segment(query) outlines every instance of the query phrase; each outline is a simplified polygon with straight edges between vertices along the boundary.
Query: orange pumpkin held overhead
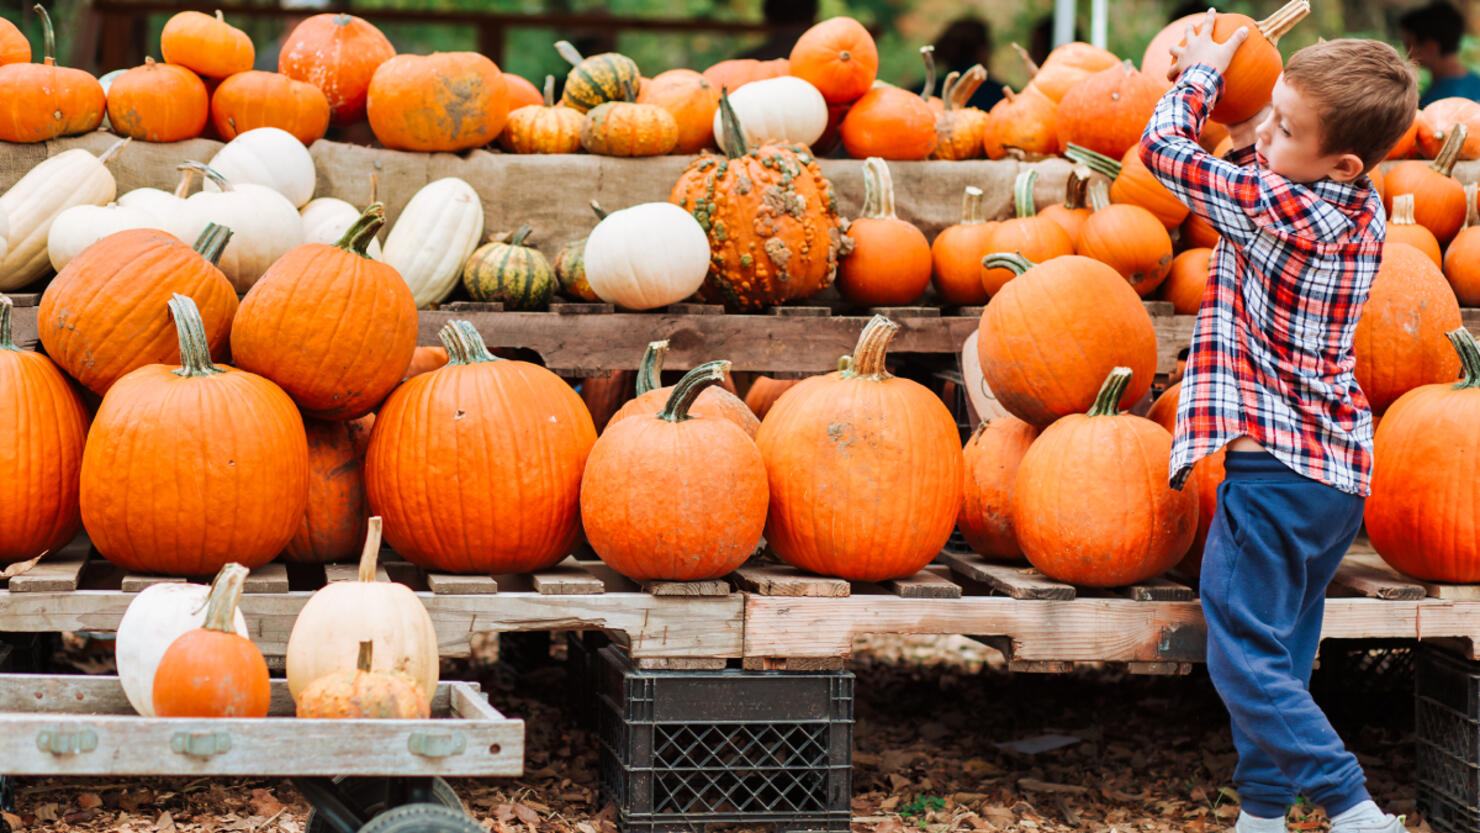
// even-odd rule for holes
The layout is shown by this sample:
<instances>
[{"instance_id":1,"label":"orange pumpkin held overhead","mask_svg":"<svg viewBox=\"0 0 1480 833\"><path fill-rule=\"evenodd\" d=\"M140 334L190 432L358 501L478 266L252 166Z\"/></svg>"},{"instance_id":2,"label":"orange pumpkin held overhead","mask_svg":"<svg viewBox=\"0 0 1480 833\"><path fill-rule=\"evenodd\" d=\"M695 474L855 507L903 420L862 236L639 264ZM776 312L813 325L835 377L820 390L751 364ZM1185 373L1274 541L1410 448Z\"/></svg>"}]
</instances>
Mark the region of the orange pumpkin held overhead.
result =
<instances>
[{"instance_id":1,"label":"orange pumpkin held overhead","mask_svg":"<svg viewBox=\"0 0 1480 833\"><path fill-rule=\"evenodd\" d=\"M1414 218L1420 224L1428 228L1442 245L1447 245L1461 227L1467 215L1463 185L1451 176L1460 149L1467 139L1468 129L1462 124L1454 126L1439 153L1431 163L1415 160L1397 162L1384 172L1385 205L1390 215L1393 210L1393 197L1399 194L1412 194L1415 198Z\"/></svg>"},{"instance_id":2,"label":"orange pumpkin held overhead","mask_svg":"<svg viewBox=\"0 0 1480 833\"><path fill-rule=\"evenodd\" d=\"M1466 224L1450 243L1444 255L1443 266L1444 272L1462 308L1480 306L1480 217L1476 210L1476 184L1465 185L1467 209Z\"/></svg>"},{"instance_id":3,"label":"orange pumpkin held overhead","mask_svg":"<svg viewBox=\"0 0 1480 833\"><path fill-rule=\"evenodd\" d=\"M626 403L609 418L608 427L631 417L650 416L660 411L673 393L675 388L661 386L661 371L670 344L668 340L650 342L644 352L636 378L636 397ZM689 405L689 412L696 416L725 419L743 430L752 439L759 429L759 420L742 400L723 386L705 386L697 395L697 400Z\"/></svg>"},{"instance_id":4,"label":"orange pumpkin held overhead","mask_svg":"<svg viewBox=\"0 0 1480 833\"><path fill-rule=\"evenodd\" d=\"M364 481L364 455L374 418L373 414L355 420L342 422L305 419L309 456L309 499L302 523L283 553L283 560L298 563L323 563L347 560L360 553L364 544L369 514Z\"/></svg>"},{"instance_id":5,"label":"orange pumpkin held overhead","mask_svg":"<svg viewBox=\"0 0 1480 833\"><path fill-rule=\"evenodd\" d=\"M1174 312L1179 315L1195 315L1199 310L1210 274L1212 248L1190 248L1174 257L1166 280L1161 284L1159 297L1173 304Z\"/></svg>"},{"instance_id":6,"label":"orange pumpkin held overhead","mask_svg":"<svg viewBox=\"0 0 1480 833\"><path fill-rule=\"evenodd\" d=\"M198 136L206 124L211 108L205 85L199 76L183 66L155 63L152 58L146 58L146 64L126 71L112 80L106 102L109 120L113 130L121 135L147 142L178 142Z\"/></svg>"},{"instance_id":7,"label":"orange pumpkin held overhead","mask_svg":"<svg viewBox=\"0 0 1480 833\"><path fill-rule=\"evenodd\" d=\"M972 549L980 555L1022 561L1024 557L1017 541L1012 512L1013 493L1021 460L1039 433L1039 429L1011 415L1005 415L982 422L963 448L963 500L958 526Z\"/></svg>"},{"instance_id":8,"label":"orange pumpkin held overhead","mask_svg":"<svg viewBox=\"0 0 1480 833\"><path fill-rule=\"evenodd\" d=\"M1148 77L1161 84L1163 89L1172 87L1172 81L1166 77L1174 62L1170 49L1183 42L1187 27L1196 25L1205 19L1205 13L1199 12L1181 17L1166 25L1148 44L1143 53L1140 69Z\"/></svg>"},{"instance_id":9,"label":"orange pumpkin held overhead","mask_svg":"<svg viewBox=\"0 0 1480 833\"><path fill-rule=\"evenodd\" d=\"M1426 255L1406 243L1388 242L1384 247L1381 263L1354 334L1355 378L1368 399L1374 414L1382 414L1399 396L1422 384L1453 382L1460 373L1460 361L1444 334L1462 325L1460 306L1442 272Z\"/></svg>"},{"instance_id":10,"label":"orange pumpkin held overhead","mask_svg":"<svg viewBox=\"0 0 1480 833\"><path fill-rule=\"evenodd\" d=\"M105 110L105 95L97 79L83 70L55 66L55 37L51 19L40 4L33 7L42 20L44 41L43 63L10 63L0 67L0 142L32 143L92 131L101 123Z\"/></svg>"},{"instance_id":11,"label":"orange pumpkin held overhead","mask_svg":"<svg viewBox=\"0 0 1480 833\"><path fill-rule=\"evenodd\" d=\"M1238 124L1254 116L1269 102L1272 90L1283 69L1283 63L1278 47L1279 40L1311 12L1308 0L1291 0L1269 17L1257 22L1244 15L1233 13L1218 13L1214 20L1212 36L1215 42L1224 43L1241 27L1248 27L1248 37L1238 48L1224 74L1224 92L1210 114L1212 120L1226 124ZM1201 31L1202 25L1195 25L1194 31ZM1178 45L1185 45L1185 37Z\"/></svg>"},{"instance_id":12,"label":"orange pumpkin held overhead","mask_svg":"<svg viewBox=\"0 0 1480 833\"><path fill-rule=\"evenodd\" d=\"M637 103L656 105L669 112L677 124L678 135L674 153L694 154L714 145L713 120L719 104L720 90L712 85L703 75L689 69L674 69L661 73L645 85L637 97Z\"/></svg>"},{"instance_id":13,"label":"orange pumpkin held overhead","mask_svg":"<svg viewBox=\"0 0 1480 833\"><path fill-rule=\"evenodd\" d=\"M89 420L85 407L62 372L46 356L17 348L12 339L12 300L0 294L0 389L7 392L0 400L0 482L6 483L6 499L0 502L0 565L31 559L67 544L81 527L78 493L79 472Z\"/></svg>"},{"instance_id":14,"label":"orange pumpkin held overhead","mask_svg":"<svg viewBox=\"0 0 1480 833\"><path fill-rule=\"evenodd\" d=\"M184 11L176 14L167 21L161 33L161 54L165 62L183 67L208 78L223 79L234 74L251 70L254 62L255 50L250 38L245 32L225 22L223 14L218 9L214 16L195 11Z\"/></svg>"},{"instance_id":15,"label":"orange pumpkin held overhead","mask_svg":"<svg viewBox=\"0 0 1480 833\"><path fill-rule=\"evenodd\" d=\"M323 92L329 105L333 124L346 125L364 118L368 91L374 74L381 65L395 56L395 49L377 27L357 16L346 14L320 14L311 16L299 23L285 40L279 54L278 71L291 78L312 84Z\"/></svg>"},{"instance_id":16,"label":"orange pumpkin held overhead","mask_svg":"<svg viewBox=\"0 0 1480 833\"><path fill-rule=\"evenodd\" d=\"M1050 217L1041 217L1036 213L1034 194L1038 173L1035 168L1028 168L1017 175L1014 185L1014 198L1016 217L996 224L986 238L987 254L1004 253L1014 254L1036 263L1075 253L1073 242L1059 223ZM988 296L995 297L1005 285L1019 274L1016 270L1000 265L989 266L983 261L980 273L980 279Z\"/></svg>"},{"instance_id":17,"label":"orange pumpkin held overhead","mask_svg":"<svg viewBox=\"0 0 1480 833\"><path fill-rule=\"evenodd\" d=\"M227 141L246 131L261 127L276 127L291 134L306 146L323 137L330 123L330 107L322 91L314 85L298 81L282 74L254 70L233 75L220 83L212 96L211 106L212 120L221 137Z\"/></svg>"},{"instance_id":18,"label":"orange pumpkin held overhead","mask_svg":"<svg viewBox=\"0 0 1480 833\"><path fill-rule=\"evenodd\" d=\"M806 380L774 404L757 438L769 477L770 511L764 536L782 559L802 569L852 580L876 581L913 575L937 555L951 534L961 507L962 473L960 434L942 400L921 384L889 375L885 366L886 349L899 325L876 315L863 330L849 369Z\"/></svg>"},{"instance_id":19,"label":"orange pumpkin held overhead","mask_svg":"<svg viewBox=\"0 0 1480 833\"><path fill-rule=\"evenodd\" d=\"M934 283L937 291L950 304L962 306L985 304L988 297L981 280L981 259L991 252L987 248L990 232L997 223L986 223L982 208L983 191L975 186L966 186L964 190L961 221L942 230L931 244Z\"/></svg>"},{"instance_id":20,"label":"orange pumpkin held overhead","mask_svg":"<svg viewBox=\"0 0 1480 833\"><path fill-rule=\"evenodd\" d=\"M869 92L876 78L879 60L877 48L872 35L857 20L847 17L834 17L814 25L798 38L789 56L789 74L807 81L817 88L829 104L846 104L856 101Z\"/></svg>"},{"instance_id":21,"label":"orange pumpkin held overhead","mask_svg":"<svg viewBox=\"0 0 1480 833\"><path fill-rule=\"evenodd\" d=\"M1161 96L1162 88L1134 67L1127 61L1094 74L1073 86L1059 102L1057 113L1057 133L1061 152L1073 143L1116 159L1137 144Z\"/></svg>"},{"instance_id":22,"label":"orange pumpkin held overhead","mask_svg":"<svg viewBox=\"0 0 1480 833\"><path fill-rule=\"evenodd\" d=\"M187 632L173 641L164 653L154 675L152 695L155 715L162 718L195 717L266 718L270 702L270 680L265 658L251 640L236 633L233 620L248 568L232 562L223 567L213 582L202 627Z\"/></svg>"},{"instance_id":23,"label":"orange pumpkin held overhead","mask_svg":"<svg viewBox=\"0 0 1480 833\"><path fill-rule=\"evenodd\" d=\"M401 55L388 59L376 69L367 89L366 113L376 138L387 148L416 151L456 151L485 146L501 132L508 117L508 93L496 63L475 52L447 52L425 56Z\"/></svg>"},{"instance_id":24,"label":"orange pumpkin held overhead","mask_svg":"<svg viewBox=\"0 0 1480 833\"><path fill-rule=\"evenodd\" d=\"M1002 159L1013 149L1029 155L1054 155L1060 150L1057 129L1057 104L1031 86L1017 94L1004 85L1003 90L1004 97L993 106L983 127L983 144L986 155L992 159Z\"/></svg>"},{"instance_id":25,"label":"orange pumpkin held overhead","mask_svg":"<svg viewBox=\"0 0 1480 833\"><path fill-rule=\"evenodd\" d=\"M930 245L919 228L896 216L893 183L888 166L881 158L871 157L863 165L865 198L861 216L850 225L846 235L854 242L852 252L842 260L838 276L838 291L851 303L864 307L906 305L919 297L930 282L932 262Z\"/></svg>"},{"instance_id":26,"label":"orange pumpkin held overhead","mask_svg":"<svg viewBox=\"0 0 1480 833\"><path fill-rule=\"evenodd\" d=\"M15 24L6 19L0 18L0 65L4 65L16 63L30 63L32 56L30 42Z\"/></svg>"},{"instance_id":27,"label":"orange pumpkin held overhead","mask_svg":"<svg viewBox=\"0 0 1480 833\"><path fill-rule=\"evenodd\" d=\"M1078 254L1098 260L1117 270L1141 297L1149 296L1165 279L1172 264L1172 242L1164 226L1149 210L1133 204L1110 205L1107 184L1102 180L1090 183L1089 198L1093 212L1085 221L1075 242L1075 249Z\"/></svg>"}]
</instances>

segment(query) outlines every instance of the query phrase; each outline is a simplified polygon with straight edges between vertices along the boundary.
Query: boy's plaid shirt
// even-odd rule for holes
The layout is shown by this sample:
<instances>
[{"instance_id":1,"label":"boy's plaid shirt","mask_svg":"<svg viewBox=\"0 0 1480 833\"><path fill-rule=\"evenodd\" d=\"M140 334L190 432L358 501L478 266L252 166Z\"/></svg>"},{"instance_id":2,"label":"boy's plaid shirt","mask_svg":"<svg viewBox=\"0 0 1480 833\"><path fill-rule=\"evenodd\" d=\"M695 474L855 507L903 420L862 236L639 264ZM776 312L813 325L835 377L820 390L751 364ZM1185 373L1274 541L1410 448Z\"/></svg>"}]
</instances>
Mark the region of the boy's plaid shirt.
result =
<instances>
[{"instance_id":1,"label":"boy's plaid shirt","mask_svg":"<svg viewBox=\"0 0 1480 833\"><path fill-rule=\"evenodd\" d=\"M1354 185L1322 180L1305 186L1263 169L1252 146L1220 159L1204 151L1196 140L1223 87L1221 75L1205 64L1185 70L1176 85L1161 100L1141 140L1141 159L1161 182L1223 235L1212 260L1209 282L1199 310L1179 400L1170 469L1172 484L1179 488L1195 462L1241 435L1248 435L1294 471L1350 494L1369 495L1373 429L1369 403L1354 379L1353 334L1380 262L1386 221L1381 202L1364 175Z\"/></svg>"}]
</instances>

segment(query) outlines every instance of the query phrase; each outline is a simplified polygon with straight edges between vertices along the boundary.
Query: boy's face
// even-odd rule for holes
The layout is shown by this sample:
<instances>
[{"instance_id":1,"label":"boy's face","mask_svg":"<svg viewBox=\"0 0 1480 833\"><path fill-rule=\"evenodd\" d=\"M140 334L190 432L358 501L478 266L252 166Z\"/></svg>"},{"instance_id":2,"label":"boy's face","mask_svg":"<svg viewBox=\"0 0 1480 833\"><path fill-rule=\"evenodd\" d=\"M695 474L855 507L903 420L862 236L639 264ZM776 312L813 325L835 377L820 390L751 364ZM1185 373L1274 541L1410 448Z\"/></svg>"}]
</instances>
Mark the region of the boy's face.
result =
<instances>
[{"instance_id":1,"label":"boy's face","mask_svg":"<svg viewBox=\"0 0 1480 833\"><path fill-rule=\"evenodd\" d=\"M1282 75L1274 85L1269 112L1256 129L1256 149L1263 158L1268 169L1295 182L1308 183L1328 178L1338 181L1349 181L1362 173L1363 167L1359 158L1349 153L1323 153L1321 145L1321 126L1318 112L1295 88L1286 84Z\"/></svg>"}]
</instances>

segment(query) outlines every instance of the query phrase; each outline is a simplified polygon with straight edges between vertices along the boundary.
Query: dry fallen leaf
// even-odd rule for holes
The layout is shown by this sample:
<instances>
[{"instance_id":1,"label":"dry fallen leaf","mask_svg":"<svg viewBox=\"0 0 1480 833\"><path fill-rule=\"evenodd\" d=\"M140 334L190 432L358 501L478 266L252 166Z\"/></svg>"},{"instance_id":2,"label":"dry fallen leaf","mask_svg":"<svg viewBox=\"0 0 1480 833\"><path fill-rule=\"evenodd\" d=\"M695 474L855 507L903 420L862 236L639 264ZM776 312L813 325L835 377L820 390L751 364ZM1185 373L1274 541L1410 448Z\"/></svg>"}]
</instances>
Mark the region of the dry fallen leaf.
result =
<instances>
[{"instance_id":1,"label":"dry fallen leaf","mask_svg":"<svg viewBox=\"0 0 1480 833\"><path fill-rule=\"evenodd\" d=\"M44 553L26 561L18 562L12 564L0 571L0 579L9 579L24 574L32 568L43 558L46 553Z\"/></svg>"}]
</instances>

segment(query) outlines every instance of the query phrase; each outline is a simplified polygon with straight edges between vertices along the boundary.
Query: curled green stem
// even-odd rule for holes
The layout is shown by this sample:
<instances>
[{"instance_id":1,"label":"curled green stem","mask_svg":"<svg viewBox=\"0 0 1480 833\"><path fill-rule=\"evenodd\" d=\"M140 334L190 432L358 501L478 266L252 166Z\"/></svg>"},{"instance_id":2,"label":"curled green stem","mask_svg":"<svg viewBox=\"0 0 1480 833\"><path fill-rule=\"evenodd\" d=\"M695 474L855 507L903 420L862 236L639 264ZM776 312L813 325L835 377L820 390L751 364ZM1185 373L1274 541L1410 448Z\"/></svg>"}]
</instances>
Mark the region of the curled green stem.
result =
<instances>
[{"instance_id":1,"label":"curled green stem","mask_svg":"<svg viewBox=\"0 0 1480 833\"><path fill-rule=\"evenodd\" d=\"M658 418L671 422L681 422L691 418L689 411L704 389L723 382L731 365L729 361L720 360L702 363L686 373L675 386L664 407L658 414Z\"/></svg>"}]
</instances>

